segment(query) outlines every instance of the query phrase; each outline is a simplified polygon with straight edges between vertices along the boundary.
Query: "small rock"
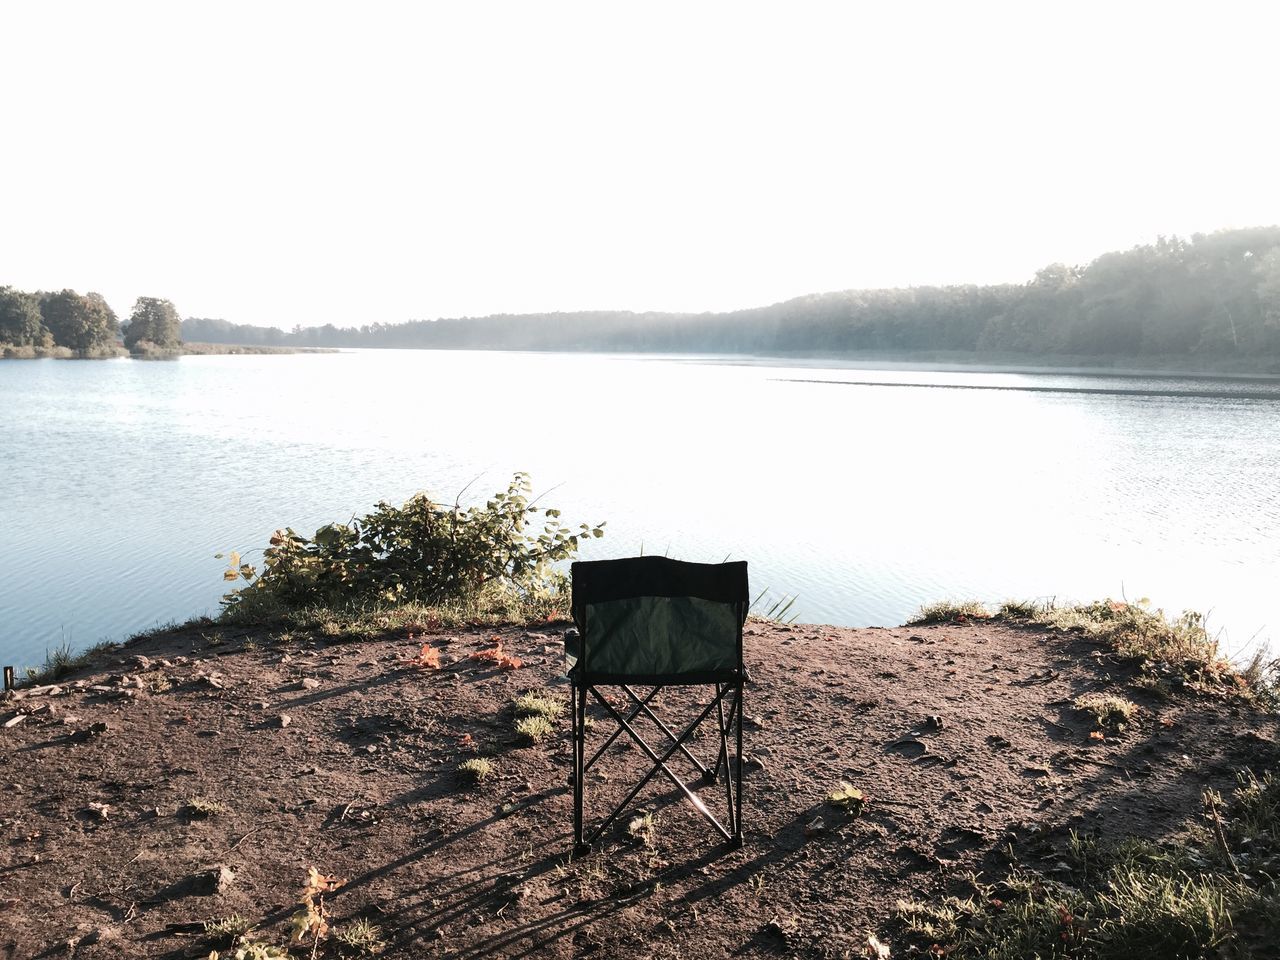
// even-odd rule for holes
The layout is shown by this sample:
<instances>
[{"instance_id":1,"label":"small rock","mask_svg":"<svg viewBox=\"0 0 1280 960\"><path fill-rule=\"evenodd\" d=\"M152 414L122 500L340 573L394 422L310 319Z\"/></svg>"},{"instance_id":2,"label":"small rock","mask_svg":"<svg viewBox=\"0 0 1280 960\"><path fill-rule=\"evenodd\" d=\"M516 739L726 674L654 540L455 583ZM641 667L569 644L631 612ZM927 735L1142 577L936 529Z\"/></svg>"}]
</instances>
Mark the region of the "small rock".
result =
<instances>
[{"instance_id":1,"label":"small rock","mask_svg":"<svg viewBox=\"0 0 1280 960\"><path fill-rule=\"evenodd\" d=\"M319 679L309 678L304 678L300 683L300 688L306 690L313 690L317 688L321 685Z\"/></svg>"},{"instance_id":2,"label":"small rock","mask_svg":"<svg viewBox=\"0 0 1280 960\"><path fill-rule=\"evenodd\" d=\"M806 838L811 838L822 834L825 830L825 823L822 817L818 816L804 826L804 834Z\"/></svg>"},{"instance_id":3,"label":"small rock","mask_svg":"<svg viewBox=\"0 0 1280 960\"><path fill-rule=\"evenodd\" d=\"M926 717L925 724L927 729L941 731L944 727L944 718L938 715L930 715Z\"/></svg>"},{"instance_id":4,"label":"small rock","mask_svg":"<svg viewBox=\"0 0 1280 960\"><path fill-rule=\"evenodd\" d=\"M110 730L110 727L108 723L104 721L97 721L89 725L88 731L90 734L97 735L104 734Z\"/></svg>"},{"instance_id":5,"label":"small rock","mask_svg":"<svg viewBox=\"0 0 1280 960\"><path fill-rule=\"evenodd\" d=\"M215 892L222 893L232 885L236 879L236 873L225 865L221 865L211 872L214 876L214 888Z\"/></svg>"},{"instance_id":6,"label":"small rock","mask_svg":"<svg viewBox=\"0 0 1280 960\"><path fill-rule=\"evenodd\" d=\"M133 659L133 664L141 671L145 671L151 669L152 661L148 657L141 655L136 655Z\"/></svg>"},{"instance_id":7,"label":"small rock","mask_svg":"<svg viewBox=\"0 0 1280 960\"><path fill-rule=\"evenodd\" d=\"M280 728L284 728L289 726L291 722L291 717L286 714L281 714L279 717Z\"/></svg>"},{"instance_id":8,"label":"small rock","mask_svg":"<svg viewBox=\"0 0 1280 960\"><path fill-rule=\"evenodd\" d=\"M107 927L98 927L84 935L80 940L80 945L90 945L107 942L114 940L118 937L118 932L115 928Z\"/></svg>"},{"instance_id":9,"label":"small rock","mask_svg":"<svg viewBox=\"0 0 1280 960\"><path fill-rule=\"evenodd\" d=\"M103 821L107 820L111 809L109 805L104 803L90 802L86 811L87 815L92 819Z\"/></svg>"}]
</instances>

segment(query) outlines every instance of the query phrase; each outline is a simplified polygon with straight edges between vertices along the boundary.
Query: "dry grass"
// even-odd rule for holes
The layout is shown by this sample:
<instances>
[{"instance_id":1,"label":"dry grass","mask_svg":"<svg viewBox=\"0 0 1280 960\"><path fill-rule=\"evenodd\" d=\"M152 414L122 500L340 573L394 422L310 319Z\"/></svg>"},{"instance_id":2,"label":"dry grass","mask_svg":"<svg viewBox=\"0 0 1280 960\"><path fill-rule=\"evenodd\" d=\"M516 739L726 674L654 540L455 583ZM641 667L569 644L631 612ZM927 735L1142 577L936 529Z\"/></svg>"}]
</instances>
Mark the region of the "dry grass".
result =
<instances>
[{"instance_id":1,"label":"dry grass","mask_svg":"<svg viewBox=\"0 0 1280 960\"><path fill-rule=\"evenodd\" d=\"M545 716L537 715L518 717L515 724L515 732L519 741L526 744L538 744L551 737L554 732L554 728L552 724Z\"/></svg>"},{"instance_id":2,"label":"dry grass","mask_svg":"<svg viewBox=\"0 0 1280 960\"><path fill-rule=\"evenodd\" d=\"M553 722L562 715L566 707L565 703L560 699L542 692L535 692L531 691L520 695L514 701L514 707L518 716L538 716L546 718L549 722Z\"/></svg>"},{"instance_id":3,"label":"dry grass","mask_svg":"<svg viewBox=\"0 0 1280 960\"><path fill-rule=\"evenodd\" d=\"M1123 697L1114 694L1091 692L1077 697L1073 704L1076 710L1090 714L1099 727L1121 729L1131 720L1138 710L1138 706L1133 702Z\"/></svg>"},{"instance_id":4,"label":"dry grass","mask_svg":"<svg viewBox=\"0 0 1280 960\"><path fill-rule=\"evenodd\" d=\"M938 623L961 623L973 620L987 620L992 618L993 614L983 603L974 600L964 601L940 601L922 606L912 618L908 621L908 625L922 625Z\"/></svg>"},{"instance_id":5,"label":"dry grass","mask_svg":"<svg viewBox=\"0 0 1280 960\"><path fill-rule=\"evenodd\" d=\"M1159 960L1202 957L1269 958L1280 929L1280 891L1272 879L1280 850L1280 782L1246 772L1233 796L1225 832L1231 850L1223 852L1209 829L1192 830L1185 842L1167 847L1133 839L1110 845L1073 834L1068 859L1069 875L1050 877L1018 869L997 886L975 885L972 897L947 897L936 902L898 902L897 917L912 937L925 946L925 955L944 955L954 960L1022 960L1033 957L1079 960ZM927 952L936 943L945 953Z\"/></svg>"},{"instance_id":6,"label":"dry grass","mask_svg":"<svg viewBox=\"0 0 1280 960\"><path fill-rule=\"evenodd\" d=\"M484 758L469 758L458 765L457 772L459 779L468 785L478 785L483 783L495 773L492 762Z\"/></svg>"}]
</instances>

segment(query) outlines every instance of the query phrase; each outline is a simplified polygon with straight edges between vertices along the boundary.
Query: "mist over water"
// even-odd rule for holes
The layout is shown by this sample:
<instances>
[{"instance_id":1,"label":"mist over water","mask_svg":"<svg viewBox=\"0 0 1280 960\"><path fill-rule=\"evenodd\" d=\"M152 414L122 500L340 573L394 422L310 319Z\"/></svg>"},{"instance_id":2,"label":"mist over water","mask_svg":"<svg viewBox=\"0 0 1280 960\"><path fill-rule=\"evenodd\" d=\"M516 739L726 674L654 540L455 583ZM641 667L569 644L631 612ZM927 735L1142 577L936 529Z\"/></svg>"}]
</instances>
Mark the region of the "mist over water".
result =
<instances>
[{"instance_id":1,"label":"mist over water","mask_svg":"<svg viewBox=\"0 0 1280 960\"><path fill-rule=\"evenodd\" d=\"M0 401L6 414L0 445L0 663L35 664L62 641L80 648L168 621L215 613L224 587L216 551L260 549L277 526L305 532L425 488L440 499L488 495L524 469L569 522L608 520L607 537L587 544L585 559L647 552L700 561L749 560L754 591L795 594L799 620L850 625L900 624L920 603L942 598L1147 597L1170 610L1205 609L1232 653L1274 634L1276 585L1280 580L1280 384L1196 378L959 372L658 357L417 351L359 351L328 355L192 357L164 363L31 361L0 364Z\"/></svg>"}]
</instances>

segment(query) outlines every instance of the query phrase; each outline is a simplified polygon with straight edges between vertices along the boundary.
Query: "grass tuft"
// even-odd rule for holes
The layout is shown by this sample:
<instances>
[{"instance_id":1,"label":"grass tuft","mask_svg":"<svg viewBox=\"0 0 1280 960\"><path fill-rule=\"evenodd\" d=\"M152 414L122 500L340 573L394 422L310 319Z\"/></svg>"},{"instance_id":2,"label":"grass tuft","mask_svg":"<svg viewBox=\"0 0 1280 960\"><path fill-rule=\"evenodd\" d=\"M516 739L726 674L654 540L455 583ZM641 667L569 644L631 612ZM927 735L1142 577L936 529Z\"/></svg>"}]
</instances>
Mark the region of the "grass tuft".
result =
<instances>
[{"instance_id":1,"label":"grass tuft","mask_svg":"<svg viewBox=\"0 0 1280 960\"><path fill-rule=\"evenodd\" d=\"M652 812L646 811L632 817L626 827L626 832L631 841L641 846L650 847L654 844L657 825L657 819Z\"/></svg>"},{"instance_id":2,"label":"grass tuft","mask_svg":"<svg viewBox=\"0 0 1280 960\"><path fill-rule=\"evenodd\" d=\"M232 946L253 929L253 923L242 915L233 914L221 918L203 921L203 931L205 939L211 943Z\"/></svg>"},{"instance_id":3,"label":"grass tuft","mask_svg":"<svg viewBox=\"0 0 1280 960\"><path fill-rule=\"evenodd\" d=\"M489 779L494 773L494 765L486 758L469 758L458 765L457 772L459 779L468 785L479 785Z\"/></svg>"},{"instance_id":4,"label":"grass tuft","mask_svg":"<svg viewBox=\"0 0 1280 960\"><path fill-rule=\"evenodd\" d=\"M203 796L196 796L188 799L182 806L179 812L189 819L208 819L216 816L225 815L228 811L227 806L214 798Z\"/></svg>"},{"instance_id":5,"label":"grass tuft","mask_svg":"<svg viewBox=\"0 0 1280 960\"><path fill-rule=\"evenodd\" d=\"M542 692L531 692L519 695L514 702L515 712L520 716L538 716L546 718L549 722L553 722L561 716L565 709L565 705L562 700Z\"/></svg>"},{"instance_id":6,"label":"grass tuft","mask_svg":"<svg viewBox=\"0 0 1280 960\"><path fill-rule=\"evenodd\" d=\"M963 623L972 620L990 620L993 615L983 603L975 600L967 601L940 601L922 606L912 618L908 621L908 625L923 625L939 623Z\"/></svg>"},{"instance_id":7,"label":"grass tuft","mask_svg":"<svg viewBox=\"0 0 1280 960\"><path fill-rule=\"evenodd\" d=\"M549 738L555 732L552 724L545 716L537 715L518 717L515 724L515 732L519 741L526 744L538 744Z\"/></svg>"},{"instance_id":8,"label":"grass tuft","mask_svg":"<svg viewBox=\"0 0 1280 960\"><path fill-rule=\"evenodd\" d=\"M348 951L354 951L354 955L360 957L370 957L380 955L388 945L383 941L381 929L364 918L352 922L336 935L335 940Z\"/></svg>"},{"instance_id":9,"label":"grass tuft","mask_svg":"<svg viewBox=\"0 0 1280 960\"><path fill-rule=\"evenodd\" d=\"M1128 699L1112 694L1092 692L1077 697L1073 704L1076 710L1090 714L1100 728L1123 729L1124 725L1129 722L1138 711L1137 705Z\"/></svg>"}]
</instances>

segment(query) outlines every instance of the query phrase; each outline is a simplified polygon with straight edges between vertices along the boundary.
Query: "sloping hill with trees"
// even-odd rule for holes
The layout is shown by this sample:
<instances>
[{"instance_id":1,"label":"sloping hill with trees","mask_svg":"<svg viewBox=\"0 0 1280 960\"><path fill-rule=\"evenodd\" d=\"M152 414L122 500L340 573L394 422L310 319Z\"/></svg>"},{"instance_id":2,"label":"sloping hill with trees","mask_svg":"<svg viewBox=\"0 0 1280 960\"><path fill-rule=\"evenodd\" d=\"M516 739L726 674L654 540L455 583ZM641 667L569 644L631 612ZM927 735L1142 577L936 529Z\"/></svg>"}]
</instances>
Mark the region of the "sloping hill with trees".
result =
<instances>
[{"instance_id":1,"label":"sloping hill with trees","mask_svg":"<svg viewBox=\"0 0 1280 960\"><path fill-rule=\"evenodd\" d=\"M721 313L642 313L611 311L502 315L349 326L294 327L291 331L194 318L183 321L183 339L209 342L300 346L792 354L822 354L873 351L949 351L1036 356L1230 358L1280 358L1280 226L1197 234L1188 239L1162 238L1153 244L1102 255L1086 266L1048 265L1023 285L959 286L847 291L808 295L765 307Z\"/></svg>"}]
</instances>

